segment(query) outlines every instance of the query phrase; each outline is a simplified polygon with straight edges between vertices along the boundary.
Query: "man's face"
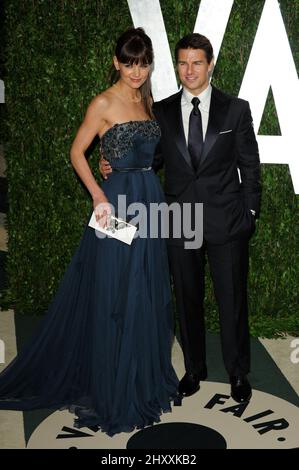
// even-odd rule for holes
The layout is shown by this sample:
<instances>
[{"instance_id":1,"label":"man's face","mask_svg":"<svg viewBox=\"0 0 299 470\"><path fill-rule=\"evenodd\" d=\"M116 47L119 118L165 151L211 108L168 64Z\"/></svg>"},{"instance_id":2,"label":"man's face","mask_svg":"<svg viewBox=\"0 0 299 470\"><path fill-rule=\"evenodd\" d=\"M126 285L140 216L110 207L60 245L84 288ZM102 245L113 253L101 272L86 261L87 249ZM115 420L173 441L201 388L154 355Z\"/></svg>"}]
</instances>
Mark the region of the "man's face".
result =
<instances>
[{"instance_id":1,"label":"man's face","mask_svg":"<svg viewBox=\"0 0 299 470\"><path fill-rule=\"evenodd\" d=\"M178 54L177 68L180 80L182 84L188 91L194 95L198 95L208 86L209 82L209 73L213 67L213 60L209 65L206 57L205 51L201 49L193 49L189 48L187 49L179 49Z\"/></svg>"}]
</instances>

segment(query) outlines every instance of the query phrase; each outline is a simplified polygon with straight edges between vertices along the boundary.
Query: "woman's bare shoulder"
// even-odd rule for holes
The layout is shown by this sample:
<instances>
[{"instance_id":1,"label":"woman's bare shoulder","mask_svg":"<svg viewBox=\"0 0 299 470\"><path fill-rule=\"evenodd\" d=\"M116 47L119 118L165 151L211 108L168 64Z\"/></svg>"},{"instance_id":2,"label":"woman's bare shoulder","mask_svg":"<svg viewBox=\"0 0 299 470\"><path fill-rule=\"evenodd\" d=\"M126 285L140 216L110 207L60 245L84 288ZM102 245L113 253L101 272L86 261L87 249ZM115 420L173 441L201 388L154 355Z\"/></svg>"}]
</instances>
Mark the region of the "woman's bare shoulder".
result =
<instances>
[{"instance_id":1,"label":"woman's bare shoulder","mask_svg":"<svg viewBox=\"0 0 299 470\"><path fill-rule=\"evenodd\" d=\"M115 99L115 97L111 87L110 87L93 98L89 106L94 108L96 110L100 111L101 113L108 109L111 105Z\"/></svg>"}]
</instances>

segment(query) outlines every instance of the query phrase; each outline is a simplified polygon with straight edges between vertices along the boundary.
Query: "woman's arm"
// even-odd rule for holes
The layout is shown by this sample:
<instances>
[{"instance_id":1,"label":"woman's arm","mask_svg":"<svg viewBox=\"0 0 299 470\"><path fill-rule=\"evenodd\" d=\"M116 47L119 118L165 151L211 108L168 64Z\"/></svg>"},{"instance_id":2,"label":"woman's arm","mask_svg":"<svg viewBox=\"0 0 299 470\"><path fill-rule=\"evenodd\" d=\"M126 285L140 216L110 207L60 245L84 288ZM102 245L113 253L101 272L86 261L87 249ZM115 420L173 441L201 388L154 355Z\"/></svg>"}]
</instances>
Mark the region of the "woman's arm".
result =
<instances>
[{"instance_id":1,"label":"woman's arm","mask_svg":"<svg viewBox=\"0 0 299 470\"><path fill-rule=\"evenodd\" d=\"M94 210L99 204L103 207L96 211L96 216L97 220L106 216L110 213L107 206L109 205L104 193L95 179L84 154L96 135L100 133L105 124L105 120L104 118L107 107L107 99L101 95L100 95L93 99L88 108L84 119L77 133L72 145L70 153L71 161L74 168L80 178L87 188L93 200Z\"/></svg>"}]
</instances>

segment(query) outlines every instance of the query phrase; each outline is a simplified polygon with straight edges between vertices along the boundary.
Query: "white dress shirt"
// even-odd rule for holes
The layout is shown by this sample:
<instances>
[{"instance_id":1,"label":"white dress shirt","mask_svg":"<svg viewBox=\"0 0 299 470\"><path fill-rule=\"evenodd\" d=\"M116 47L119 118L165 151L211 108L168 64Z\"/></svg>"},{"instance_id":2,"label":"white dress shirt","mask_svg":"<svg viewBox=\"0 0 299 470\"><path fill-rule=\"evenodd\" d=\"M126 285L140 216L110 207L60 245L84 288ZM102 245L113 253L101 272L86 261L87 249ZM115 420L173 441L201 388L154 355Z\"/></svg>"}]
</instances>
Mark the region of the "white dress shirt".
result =
<instances>
[{"instance_id":1,"label":"white dress shirt","mask_svg":"<svg viewBox=\"0 0 299 470\"><path fill-rule=\"evenodd\" d=\"M201 113L202 119L203 137L204 141L208 125L209 113L211 99L211 95L212 89L210 83L207 88L201 93L197 96L200 100L199 109ZM192 99L196 96L192 94L184 88L182 93L181 102L182 116L185 138L188 146L189 121L190 114L193 109L193 104L191 103Z\"/></svg>"}]
</instances>

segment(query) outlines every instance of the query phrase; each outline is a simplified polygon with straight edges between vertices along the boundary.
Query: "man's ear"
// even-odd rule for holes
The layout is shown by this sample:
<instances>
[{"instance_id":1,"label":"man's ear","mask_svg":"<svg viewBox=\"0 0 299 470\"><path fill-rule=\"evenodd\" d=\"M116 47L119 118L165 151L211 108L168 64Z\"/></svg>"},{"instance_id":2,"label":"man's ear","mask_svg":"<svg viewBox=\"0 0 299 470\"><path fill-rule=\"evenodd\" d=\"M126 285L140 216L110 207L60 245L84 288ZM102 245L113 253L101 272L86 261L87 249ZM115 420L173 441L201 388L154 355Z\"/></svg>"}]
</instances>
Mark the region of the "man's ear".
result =
<instances>
[{"instance_id":1,"label":"man's ear","mask_svg":"<svg viewBox=\"0 0 299 470\"><path fill-rule=\"evenodd\" d=\"M208 71L209 77L211 77L214 69L214 64L215 66L214 61L214 59L212 59L208 67Z\"/></svg>"},{"instance_id":2,"label":"man's ear","mask_svg":"<svg viewBox=\"0 0 299 470\"><path fill-rule=\"evenodd\" d=\"M119 71L120 69L118 60L116 56L113 57L113 62L116 70Z\"/></svg>"}]
</instances>

